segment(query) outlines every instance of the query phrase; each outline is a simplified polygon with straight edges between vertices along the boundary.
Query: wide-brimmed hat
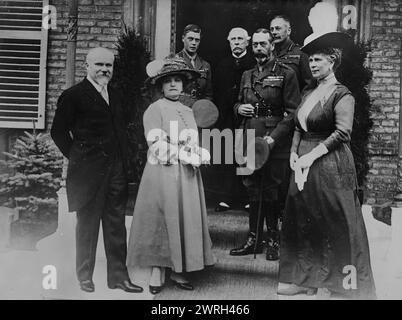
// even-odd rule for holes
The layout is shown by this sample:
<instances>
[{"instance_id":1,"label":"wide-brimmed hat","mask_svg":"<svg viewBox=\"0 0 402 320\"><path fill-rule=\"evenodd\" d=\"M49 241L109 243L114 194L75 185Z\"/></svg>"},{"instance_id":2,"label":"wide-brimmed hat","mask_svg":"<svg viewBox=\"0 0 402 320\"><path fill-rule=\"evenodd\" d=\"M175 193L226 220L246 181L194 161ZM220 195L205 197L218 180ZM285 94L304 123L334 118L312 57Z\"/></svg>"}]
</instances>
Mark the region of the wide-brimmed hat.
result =
<instances>
[{"instance_id":1,"label":"wide-brimmed hat","mask_svg":"<svg viewBox=\"0 0 402 320\"><path fill-rule=\"evenodd\" d=\"M352 37L347 34L343 32L330 32L326 33L313 33L304 40L304 44L301 48L302 51L310 55L324 48L330 47L335 48L344 49L350 46L353 42Z\"/></svg>"},{"instance_id":2,"label":"wide-brimmed hat","mask_svg":"<svg viewBox=\"0 0 402 320\"><path fill-rule=\"evenodd\" d=\"M183 76L188 80L196 79L200 76L200 72L196 70L190 68L182 58L178 57L171 57L161 60L155 60L149 63L146 68L147 73L149 77L146 81L151 84L155 84L161 79L167 76L175 75L179 75Z\"/></svg>"}]
</instances>

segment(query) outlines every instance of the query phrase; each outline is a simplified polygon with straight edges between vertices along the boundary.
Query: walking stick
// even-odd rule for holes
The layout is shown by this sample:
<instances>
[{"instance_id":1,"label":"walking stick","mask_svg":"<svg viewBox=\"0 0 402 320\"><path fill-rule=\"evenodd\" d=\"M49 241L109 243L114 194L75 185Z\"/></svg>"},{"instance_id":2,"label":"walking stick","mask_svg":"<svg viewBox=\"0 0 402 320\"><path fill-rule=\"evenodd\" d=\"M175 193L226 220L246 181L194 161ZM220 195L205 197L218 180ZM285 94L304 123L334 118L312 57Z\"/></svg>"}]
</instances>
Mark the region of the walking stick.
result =
<instances>
[{"instance_id":1,"label":"walking stick","mask_svg":"<svg viewBox=\"0 0 402 320\"><path fill-rule=\"evenodd\" d=\"M256 240L254 246L254 259L256 259L256 250L258 243L259 237L260 223L262 212L262 203L263 185L263 173L262 171L260 182L259 197L259 201L257 217L257 223Z\"/></svg>"}]
</instances>

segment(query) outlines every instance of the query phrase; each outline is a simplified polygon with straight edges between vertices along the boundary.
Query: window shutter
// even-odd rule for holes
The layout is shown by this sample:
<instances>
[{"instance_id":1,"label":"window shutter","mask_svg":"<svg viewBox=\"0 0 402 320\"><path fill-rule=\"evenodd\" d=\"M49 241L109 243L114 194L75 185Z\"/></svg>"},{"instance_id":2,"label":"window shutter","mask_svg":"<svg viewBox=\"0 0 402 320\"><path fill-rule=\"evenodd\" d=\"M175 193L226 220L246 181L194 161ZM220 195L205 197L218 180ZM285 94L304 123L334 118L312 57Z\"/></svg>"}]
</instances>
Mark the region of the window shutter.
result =
<instances>
[{"instance_id":1,"label":"window shutter","mask_svg":"<svg viewBox=\"0 0 402 320\"><path fill-rule=\"evenodd\" d=\"M48 5L48 0L20 1L0 1L0 128L33 128L33 121L37 129L45 129L46 81L46 67L48 30L42 27L43 13L43 8Z\"/></svg>"}]
</instances>

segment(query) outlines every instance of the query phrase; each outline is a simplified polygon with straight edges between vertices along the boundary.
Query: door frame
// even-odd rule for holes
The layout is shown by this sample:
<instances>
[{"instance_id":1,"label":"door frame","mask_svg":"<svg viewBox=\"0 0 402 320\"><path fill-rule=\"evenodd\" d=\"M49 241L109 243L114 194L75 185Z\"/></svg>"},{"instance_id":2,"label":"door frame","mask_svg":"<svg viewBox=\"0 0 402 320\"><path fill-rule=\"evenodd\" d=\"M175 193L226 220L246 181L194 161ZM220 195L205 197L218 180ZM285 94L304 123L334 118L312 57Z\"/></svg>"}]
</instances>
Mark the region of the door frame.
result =
<instances>
[{"instance_id":1,"label":"door frame","mask_svg":"<svg viewBox=\"0 0 402 320\"><path fill-rule=\"evenodd\" d=\"M133 27L145 36L152 58L161 59L176 51L176 40L177 4L177 0L124 0L123 4L124 12L124 20L126 25ZM356 41L369 41L371 37L372 0L324 0L321 2L327 2L335 4L338 9L339 18L338 29L341 30L342 22L348 14L345 6L352 5L357 9L356 34Z\"/></svg>"}]
</instances>

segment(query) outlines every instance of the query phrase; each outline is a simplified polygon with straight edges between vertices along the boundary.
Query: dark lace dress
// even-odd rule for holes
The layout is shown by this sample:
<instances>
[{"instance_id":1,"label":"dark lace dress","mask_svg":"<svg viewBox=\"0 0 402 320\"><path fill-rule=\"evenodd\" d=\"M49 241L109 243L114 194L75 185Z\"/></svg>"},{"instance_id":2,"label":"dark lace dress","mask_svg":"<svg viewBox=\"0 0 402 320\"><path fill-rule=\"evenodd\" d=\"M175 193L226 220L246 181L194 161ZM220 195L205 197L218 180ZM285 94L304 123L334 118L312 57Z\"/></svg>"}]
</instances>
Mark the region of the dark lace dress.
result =
<instances>
[{"instance_id":1,"label":"dark lace dress","mask_svg":"<svg viewBox=\"0 0 402 320\"><path fill-rule=\"evenodd\" d=\"M310 168L303 190L299 190L295 182L295 172L292 173L282 226L281 239L279 282L292 283L302 286L316 288L326 288L333 292L355 299L375 299L375 289L371 267L368 242L360 204L357 195L357 182L354 162L349 143L353 122L354 100L348 89L335 80L325 89L325 93L317 98L313 107L305 119L304 131L299 119L300 109L315 89L306 92L295 116L296 130L293 138L292 151L301 156L309 152L321 142L326 146L329 152L315 161Z\"/></svg>"}]
</instances>

